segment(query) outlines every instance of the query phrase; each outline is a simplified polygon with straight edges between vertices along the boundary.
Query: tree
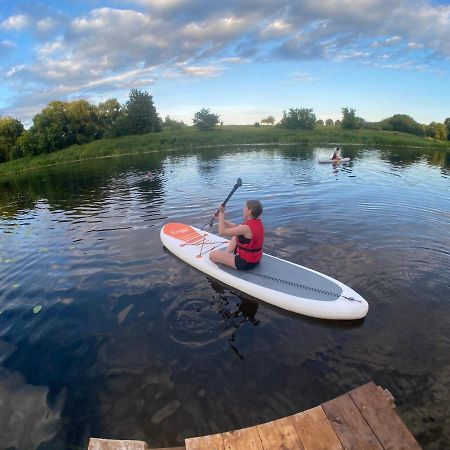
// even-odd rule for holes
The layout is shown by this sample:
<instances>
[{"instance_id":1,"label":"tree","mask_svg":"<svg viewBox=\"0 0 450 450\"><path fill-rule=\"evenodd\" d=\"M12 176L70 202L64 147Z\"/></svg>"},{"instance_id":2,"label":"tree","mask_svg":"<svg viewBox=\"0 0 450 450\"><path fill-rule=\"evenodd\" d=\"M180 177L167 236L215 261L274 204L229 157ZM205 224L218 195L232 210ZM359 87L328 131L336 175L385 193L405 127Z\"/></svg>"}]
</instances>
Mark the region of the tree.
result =
<instances>
[{"instance_id":1,"label":"tree","mask_svg":"<svg viewBox=\"0 0 450 450\"><path fill-rule=\"evenodd\" d=\"M364 123L364 127L365 129L378 130L382 130L382 123L380 122L369 122L365 121Z\"/></svg>"},{"instance_id":2,"label":"tree","mask_svg":"<svg viewBox=\"0 0 450 450\"><path fill-rule=\"evenodd\" d=\"M279 124L280 127L290 129L308 129L313 130L316 124L316 117L312 109L304 108L297 108L295 109L291 108L287 114L285 110L283 113L283 117Z\"/></svg>"},{"instance_id":3,"label":"tree","mask_svg":"<svg viewBox=\"0 0 450 450\"><path fill-rule=\"evenodd\" d=\"M335 127L341 127L341 122L339 119L335 121L334 124Z\"/></svg>"},{"instance_id":4,"label":"tree","mask_svg":"<svg viewBox=\"0 0 450 450\"><path fill-rule=\"evenodd\" d=\"M0 163L7 161L11 159L11 154L16 144L18 138L22 135L24 131L24 127L22 123L17 119L10 117L4 117L0 119Z\"/></svg>"},{"instance_id":5,"label":"tree","mask_svg":"<svg viewBox=\"0 0 450 450\"><path fill-rule=\"evenodd\" d=\"M102 126L103 136L108 137L114 134L113 129L120 116L124 113L122 107L116 98L112 98L98 104L97 109L97 114L99 119Z\"/></svg>"},{"instance_id":6,"label":"tree","mask_svg":"<svg viewBox=\"0 0 450 450\"><path fill-rule=\"evenodd\" d=\"M432 122L426 127L426 135L435 139L444 141L447 140L448 136L447 128L444 124L440 123Z\"/></svg>"},{"instance_id":7,"label":"tree","mask_svg":"<svg viewBox=\"0 0 450 450\"><path fill-rule=\"evenodd\" d=\"M83 144L102 137L103 133L103 128L98 115L97 107L90 104L85 100L72 101L74 102L67 103L65 112L68 123L68 141L72 144Z\"/></svg>"},{"instance_id":8,"label":"tree","mask_svg":"<svg viewBox=\"0 0 450 450\"><path fill-rule=\"evenodd\" d=\"M331 119L326 119L325 124L327 126L333 126L334 124L333 120Z\"/></svg>"},{"instance_id":9,"label":"tree","mask_svg":"<svg viewBox=\"0 0 450 450\"><path fill-rule=\"evenodd\" d=\"M396 114L389 118L382 120L382 126L383 130L397 131L402 132L413 134L419 136L425 136L425 127L417 122L411 117L407 115L403 114Z\"/></svg>"},{"instance_id":10,"label":"tree","mask_svg":"<svg viewBox=\"0 0 450 450\"><path fill-rule=\"evenodd\" d=\"M124 135L130 135L143 134L162 131L161 122L154 105L152 96L147 92L143 92L136 89L132 89L129 95L129 99L124 106L124 114L120 115L114 126L114 134L119 136Z\"/></svg>"},{"instance_id":11,"label":"tree","mask_svg":"<svg viewBox=\"0 0 450 450\"><path fill-rule=\"evenodd\" d=\"M341 128L348 129L356 129L363 128L365 120L361 118L356 116L356 110L352 108L345 107L341 109L343 117L342 118L341 124Z\"/></svg>"},{"instance_id":12,"label":"tree","mask_svg":"<svg viewBox=\"0 0 450 450\"><path fill-rule=\"evenodd\" d=\"M42 111L33 118L33 125L30 129L28 134L20 143L20 147L25 154L30 153L34 155L42 153L47 153L62 149L74 144L83 144L102 137L103 128L98 115L97 107L90 104L85 100L72 101L74 102L52 101Z\"/></svg>"},{"instance_id":13,"label":"tree","mask_svg":"<svg viewBox=\"0 0 450 450\"><path fill-rule=\"evenodd\" d=\"M275 118L273 116L269 116L266 118L261 120L261 125L273 125L275 122Z\"/></svg>"},{"instance_id":14,"label":"tree","mask_svg":"<svg viewBox=\"0 0 450 450\"><path fill-rule=\"evenodd\" d=\"M58 101L52 101L38 114L33 119L33 125L29 131L36 137L35 143L37 148L33 149L33 154L48 153L68 146L74 142L70 142L70 136L68 126L68 119L66 113L67 102Z\"/></svg>"},{"instance_id":15,"label":"tree","mask_svg":"<svg viewBox=\"0 0 450 450\"><path fill-rule=\"evenodd\" d=\"M167 115L162 123L162 125L163 129L174 130L179 130L187 127L187 125L182 121L178 121L174 119L173 119L169 117L171 116Z\"/></svg>"},{"instance_id":16,"label":"tree","mask_svg":"<svg viewBox=\"0 0 450 450\"><path fill-rule=\"evenodd\" d=\"M316 121L316 125L319 126L324 126L324 121L320 119Z\"/></svg>"},{"instance_id":17,"label":"tree","mask_svg":"<svg viewBox=\"0 0 450 450\"><path fill-rule=\"evenodd\" d=\"M450 117L444 120L444 125L446 126L447 132L447 137L449 141L450 139Z\"/></svg>"},{"instance_id":18,"label":"tree","mask_svg":"<svg viewBox=\"0 0 450 450\"><path fill-rule=\"evenodd\" d=\"M30 129L25 131L17 140L16 145L13 151L13 159L17 159L24 156L34 156L40 153L38 145L38 139L37 134Z\"/></svg>"},{"instance_id":19,"label":"tree","mask_svg":"<svg viewBox=\"0 0 450 450\"><path fill-rule=\"evenodd\" d=\"M220 120L220 116L211 112L208 108L203 108L195 114L193 121L195 127L200 130L205 131L212 130L217 127Z\"/></svg>"},{"instance_id":20,"label":"tree","mask_svg":"<svg viewBox=\"0 0 450 450\"><path fill-rule=\"evenodd\" d=\"M444 141L448 139L448 132L447 128L444 124L440 123L439 123L437 124L436 125L436 133L435 138L440 140Z\"/></svg>"}]
</instances>

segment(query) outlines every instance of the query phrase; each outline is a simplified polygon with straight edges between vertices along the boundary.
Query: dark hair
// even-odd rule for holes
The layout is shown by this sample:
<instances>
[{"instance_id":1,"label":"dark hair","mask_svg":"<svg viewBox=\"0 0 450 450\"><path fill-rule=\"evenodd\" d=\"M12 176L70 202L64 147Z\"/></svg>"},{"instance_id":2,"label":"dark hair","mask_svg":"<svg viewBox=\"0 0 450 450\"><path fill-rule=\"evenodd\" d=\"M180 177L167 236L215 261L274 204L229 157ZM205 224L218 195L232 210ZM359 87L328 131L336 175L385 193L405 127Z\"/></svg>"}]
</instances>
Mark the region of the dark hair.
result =
<instances>
[{"instance_id":1,"label":"dark hair","mask_svg":"<svg viewBox=\"0 0 450 450\"><path fill-rule=\"evenodd\" d=\"M247 200L246 203L248 209L250 209L251 213L254 218L258 218L262 213L263 212L263 208L261 202L257 200Z\"/></svg>"}]
</instances>

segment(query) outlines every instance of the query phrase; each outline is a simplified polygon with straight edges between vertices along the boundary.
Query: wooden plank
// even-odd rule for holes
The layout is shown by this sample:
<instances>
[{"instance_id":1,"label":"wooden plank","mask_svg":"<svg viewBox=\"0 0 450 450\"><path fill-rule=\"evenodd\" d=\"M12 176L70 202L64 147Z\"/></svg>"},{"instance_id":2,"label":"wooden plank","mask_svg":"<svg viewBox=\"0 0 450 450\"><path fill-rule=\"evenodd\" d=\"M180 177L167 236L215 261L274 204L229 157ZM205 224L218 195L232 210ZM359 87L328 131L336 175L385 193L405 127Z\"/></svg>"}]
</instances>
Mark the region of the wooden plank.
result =
<instances>
[{"instance_id":1,"label":"wooden plank","mask_svg":"<svg viewBox=\"0 0 450 450\"><path fill-rule=\"evenodd\" d=\"M421 448L411 433L395 411L391 408L385 395L372 381L350 392L350 396L381 443L386 450L420 450Z\"/></svg>"},{"instance_id":2,"label":"wooden plank","mask_svg":"<svg viewBox=\"0 0 450 450\"><path fill-rule=\"evenodd\" d=\"M128 440L112 440L106 439L90 438L88 450L149 450L147 445L144 441Z\"/></svg>"},{"instance_id":3,"label":"wooden plank","mask_svg":"<svg viewBox=\"0 0 450 450\"><path fill-rule=\"evenodd\" d=\"M224 446L221 434L213 434L215 435L204 436L185 439L185 444L186 450L224 450Z\"/></svg>"},{"instance_id":4,"label":"wooden plank","mask_svg":"<svg viewBox=\"0 0 450 450\"><path fill-rule=\"evenodd\" d=\"M290 417L280 419L256 426L258 432L264 449L267 450L305 450L296 431L293 421Z\"/></svg>"},{"instance_id":5,"label":"wooden plank","mask_svg":"<svg viewBox=\"0 0 450 450\"><path fill-rule=\"evenodd\" d=\"M175 447L165 448L152 448L149 450L185 450L185 447L183 446L179 447Z\"/></svg>"},{"instance_id":6,"label":"wooden plank","mask_svg":"<svg viewBox=\"0 0 450 450\"><path fill-rule=\"evenodd\" d=\"M378 440L353 401L347 393L343 395L323 404L322 407L345 450L355 449L362 450L383 450L383 448Z\"/></svg>"},{"instance_id":7,"label":"wooden plank","mask_svg":"<svg viewBox=\"0 0 450 450\"><path fill-rule=\"evenodd\" d=\"M298 434L305 450L344 450L340 441L321 406L316 407L308 410L291 416Z\"/></svg>"},{"instance_id":8,"label":"wooden plank","mask_svg":"<svg viewBox=\"0 0 450 450\"><path fill-rule=\"evenodd\" d=\"M222 434L222 437L225 450L264 450L264 446L263 448L260 437L256 427L252 427L228 432Z\"/></svg>"}]
</instances>

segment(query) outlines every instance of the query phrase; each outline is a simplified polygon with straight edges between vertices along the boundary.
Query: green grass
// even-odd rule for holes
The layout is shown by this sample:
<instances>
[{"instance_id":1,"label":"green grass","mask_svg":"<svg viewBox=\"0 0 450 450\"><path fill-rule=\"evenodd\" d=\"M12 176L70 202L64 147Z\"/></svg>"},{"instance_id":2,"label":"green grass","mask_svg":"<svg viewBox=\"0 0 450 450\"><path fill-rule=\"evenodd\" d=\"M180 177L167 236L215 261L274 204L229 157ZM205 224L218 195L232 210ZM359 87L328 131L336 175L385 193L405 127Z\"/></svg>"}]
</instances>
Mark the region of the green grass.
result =
<instances>
[{"instance_id":1,"label":"green grass","mask_svg":"<svg viewBox=\"0 0 450 450\"><path fill-rule=\"evenodd\" d=\"M175 150L248 144L303 144L314 145L318 144L339 145L344 147L344 153L346 145L393 146L450 149L450 142L442 142L427 138L422 138L408 134L396 132L368 130L348 130L332 127L318 127L314 130L287 130L273 127L235 126L225 126L214 131L202 132L193 128L143 135L101 140L78 146L73 146L57 152L11 161L0 165L0 176L39 168L85 160L149 152L161 150Z\"/></svg>"}]
</instances>

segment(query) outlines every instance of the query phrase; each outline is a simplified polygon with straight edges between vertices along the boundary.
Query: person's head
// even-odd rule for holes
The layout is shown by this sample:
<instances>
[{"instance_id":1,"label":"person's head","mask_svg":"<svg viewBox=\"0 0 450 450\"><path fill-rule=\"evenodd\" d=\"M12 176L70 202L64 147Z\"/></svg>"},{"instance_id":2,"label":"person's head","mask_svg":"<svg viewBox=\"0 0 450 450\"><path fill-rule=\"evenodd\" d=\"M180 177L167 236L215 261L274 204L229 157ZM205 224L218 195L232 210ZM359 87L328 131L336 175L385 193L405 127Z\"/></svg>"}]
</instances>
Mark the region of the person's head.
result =
<instances>
[{"instance_id":1,"label":"person's head","mask_svg":"<svg viewBox=\"0 0 450 450\"><path fill-rule=\"evenodd\" d=\"M247 211L250 216L255 219L260 217L263 211L263 208L261 202L257 200L247 200L246 203L244 210L244 215L246 211Z\"/></svg>"}]
</instances>

